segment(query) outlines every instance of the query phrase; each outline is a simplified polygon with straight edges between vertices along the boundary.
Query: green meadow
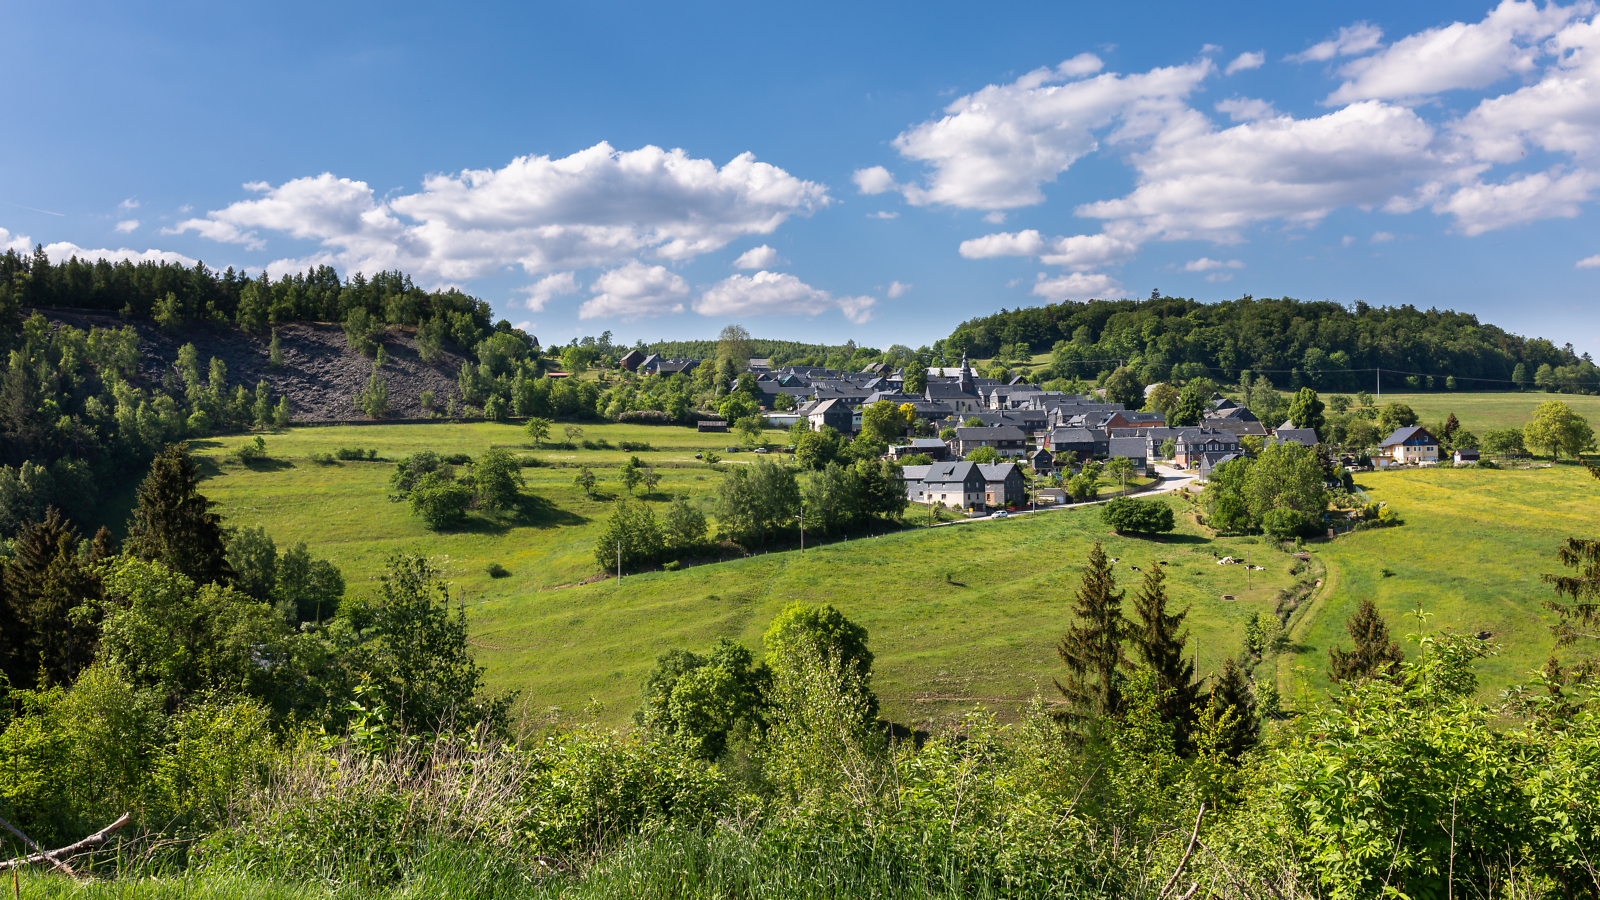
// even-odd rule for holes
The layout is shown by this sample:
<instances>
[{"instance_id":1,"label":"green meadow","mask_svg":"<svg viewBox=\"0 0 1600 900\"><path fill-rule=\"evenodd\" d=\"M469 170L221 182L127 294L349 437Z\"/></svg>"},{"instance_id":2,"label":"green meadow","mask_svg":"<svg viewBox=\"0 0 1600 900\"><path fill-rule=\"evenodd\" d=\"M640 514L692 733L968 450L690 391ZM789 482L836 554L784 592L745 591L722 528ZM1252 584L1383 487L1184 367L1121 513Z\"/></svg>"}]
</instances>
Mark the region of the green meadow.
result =
<instances>
[{"instance_id":1,"label":"green meadow","mask_svg":"<svg viewBox=\"0 0 1600 900\"><path fill-rule=\"evenodd\" d=\"M1202 673L1212 672L1240 648L1244 622L1252 612L1270 613L1276 593L1291 584L1293 559L1252 538L1213 538L1182 516L1179 532L1155 541L1109 534L1092 508L854 537L851 541L753 555L732 561L597 581L593 545L616 497L625 495L616 471L630 454L614 450L542 450L527 446L519 427L492 423L301 428L265 436L271 461L248 468L226 456L251 437L237 436L196 444L207 475L202 487L233 527L263 525L281 546L302 540L345 570L352 594L368 591L391 551L424 552L443 568L468 606L474 642L493 689L517 689L525 715L599 713L601 722L623 723L636 704L638 686L660 652L671 647L702 649L724 636L757 648L768 621L790 602L830 602L870 629L885 713L903 722L922 722L979 704L1012 716L1035 695L1054 696L1055 643L1071 618L1071 596L1090 545L1102 540L1130 590L1140 576L1127 568L1167 560L1172 599L1188 606ZM1406 524L1309 545L1327 581L1292 621L1293 649L1275 661L1286 698L1324 690L1327 648L1346 638L1343 622L1362 597L1371 597L1389 618L1397 640L1416 627L1406 616L1421 601L1430 629L1491 632L1501 652L1480 667L1485 696L1522 679L1552 651L1541 573L1555 570L1555 547L1566 535L1600 535L1599 486L1573 466L1526 471L1428 470L1364 474L1357 484L1399 511ZM523 470L529 486L520 511L500 519L478 517L456 532L432 533L387 494L394 462L415 450L477 454L493 446L536 457L546 464ZM734 438L671 427L584 425L588 439L648 441L656 450L638 453L664 476L648 501L660 505L679 493L708 508L721 473L693 456L711 449L725 454L724 467L754 460L754 453L726 454ZM382 461L317 465L308 457L343 447L375 448ZM599 495L591 500L571 483L581 464L599 476ZM1214 564L1215 556L1248 556L1266 572ZM490 578L489 563L506 566L511 576Z\"/></svg>"},{"instance_id":2,"label":"green meadow","mask_svg":"<svg viewBox=\"0 0 1600 900\"><path fill-rule=\"evenodd\" d=\"M1426 426L1443 422L1452 411L1464 427L1480 436L1489 429L1523 427L1531 420L1534 410L1543 403L1554 399L1565 403L1580 415L1595 423L1600 423L1600 396L1536 392L1447 393L1443 392L1411 393L1392 393L1385 391L1380 399L1374 396L1374 405L1379 407L1395 401L1409 405ZM1332 392L1322 392L1322 398L1326 401Z\"/></svg>"},{"instance_id":3,"label":"green meadow","mask_svg":"<svg viewBox=\"0 0 1600 900\"><path fill-rule=\"evenodd\" d=\"M1403 638L1418 631L1416 611L1427 614L1426 629L1491 634L1499 654L1478 664L1482 694L1493 695L1509 685L1522 682L1556 650L1549 628L1554 615L1541 607L1553 594L1540 575L1561 570L1555 552L1566 536L1600 536L1600 485L1575 464L1529 470L1427 469L1360 474L1356 482L1372 499L1388 503L1405 521L1400 527L1353 533L1314 547L1329 569L1328 583L1308 614L1292 631L1300 650L1279 660L1283 686L1320 691L1326 687L1327 649L1338 643L1351 647L1343 624L1362 599L1371 599L1388 619L1392 635L1410 652L1415 648Z\"/></svg>"}]
</instances>

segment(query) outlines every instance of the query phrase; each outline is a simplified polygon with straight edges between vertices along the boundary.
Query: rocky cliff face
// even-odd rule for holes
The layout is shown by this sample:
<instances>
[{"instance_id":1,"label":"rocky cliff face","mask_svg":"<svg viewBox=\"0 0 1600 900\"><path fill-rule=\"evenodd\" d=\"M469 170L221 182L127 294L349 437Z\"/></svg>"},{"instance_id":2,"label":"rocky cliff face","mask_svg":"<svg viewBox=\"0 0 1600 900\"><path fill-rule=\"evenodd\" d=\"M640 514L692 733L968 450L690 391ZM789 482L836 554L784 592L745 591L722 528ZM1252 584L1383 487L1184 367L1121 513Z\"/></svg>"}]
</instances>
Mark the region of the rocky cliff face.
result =
<instances>
[{"instance_id":1,"label":"rocky cliff face","mask_svg":"<svg viewBox=\"0 0 1600 900\"><path fill-rule=\"evenodd\" d=\"M180 347L193 342L204 369L214 357L226 363L229 388L240 384L253 391L259 380L266 379L274 396L289 396L295 422L321 422L366 419L353 400L364 389L372 369L372 360L349 347L341 325L322 323L293 323L278 328L285 363L276 369L269 365L270 334L251 335L230 326L188 325L164 332L149 320L125 321L115 315L68 309L39 309L52 323L86 329L90 327L115 328L131 325L140 335L142 386L182 382L175 367ZM435 408L442 410L457 391L456 380L464 356L451 345L433 363L423 361L417 352L414 330L393 326L382 339L388 360L379 375L388 382L390 418L424 418L419 396L424 390L434 392Z\"/></svg>"}]
</instances>

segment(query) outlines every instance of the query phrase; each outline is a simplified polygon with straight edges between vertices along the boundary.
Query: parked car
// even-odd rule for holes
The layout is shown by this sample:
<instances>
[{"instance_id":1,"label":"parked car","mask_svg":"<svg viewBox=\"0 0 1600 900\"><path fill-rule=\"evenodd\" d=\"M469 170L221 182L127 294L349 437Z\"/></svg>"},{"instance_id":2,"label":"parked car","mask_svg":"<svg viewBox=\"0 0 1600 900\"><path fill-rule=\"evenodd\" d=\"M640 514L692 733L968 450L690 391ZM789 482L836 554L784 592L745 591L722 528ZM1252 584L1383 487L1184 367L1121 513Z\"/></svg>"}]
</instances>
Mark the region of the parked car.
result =
<instances>
[{"instance_id":1,"label":"parked car","mask_svg":"<svg viewBox=\"0 0 1600 900\"><path fill-rule=\"evenodd\" d=\"M992 515L992 518L1006 518L1010 517L1010 513L1003 509L996 512Z\"/></svg>"},{"instance_id":2,"label":"parked car","mask_svg":"<svg viewBox=\"0 0 1600 900\"><path fill-rule=\"evenodd\" d=\"M768 449L764 447L756 447L753 452L760 454L765 454L770 453Z\"/></svg>"}]
</instances>

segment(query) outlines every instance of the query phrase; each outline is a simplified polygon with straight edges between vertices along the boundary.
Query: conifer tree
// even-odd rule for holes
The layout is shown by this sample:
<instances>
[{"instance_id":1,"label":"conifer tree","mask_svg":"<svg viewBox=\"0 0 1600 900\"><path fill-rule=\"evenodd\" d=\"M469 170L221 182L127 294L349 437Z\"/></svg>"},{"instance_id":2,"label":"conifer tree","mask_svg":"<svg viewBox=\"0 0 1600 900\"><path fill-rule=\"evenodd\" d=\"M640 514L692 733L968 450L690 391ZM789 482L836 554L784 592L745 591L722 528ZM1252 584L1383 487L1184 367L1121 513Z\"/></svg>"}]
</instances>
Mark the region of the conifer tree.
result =
<instances>
[{"instance_id":1,"label":"conifer tree","mask_svg":"<svg viewBox=\"0 0 1600 900\"><path fill-rule=\"evenodd\" d=\"M1077 622L1069 628L1057 646L1058 654L1067 670L1065 683L1056 680L1054 684L1071 707L1057 718L1074 721L1118 714L1122 705L1120 669L1125 665L1122 643L1130 628L1121 611L1123 594L1117 592L1110 563L1098 541L1091 550L1074 607Z\"/></svg>"},{"instance_id":2,"label":"conifer tree","mask_svg":"<svg viewBox=\"0 0 1600 900\"><path fill-rule=\"evenodd\" d=\"M234 575L226 557L226 538L219 516L209 510L216 504L197 491L199 466L191 459L182 445L171 445L153 461L150 472L137 492L137 505L130 524L126 552L141 559L158 561L200 583L229 583Z\"/></svg>"},{"instance_id":3,"label":"conifer tree","mask_svg":"<svg viewBox=\"0 0 1600 900\"><path fill-rule=\"evenodd\" d=\"M1211 693L1211 699L1224 713L1231 712L1233 719L1224 744L1226 751L1230 757L1237 759L1257 743L1259 736L1259 721L1256 711L1256 706L1250 682L1243 668L1230 656L1225 660L1223 668Z\"/></svg>"},{"instance_id":4,"label":"conifer tree","mask_svg":"<svg viewBox=\"0 0 1600 900\"><path fill-rule=\"evenodd\" d=\"M107 561L118 554L117 540L107 527L101 526L96 532L91 543L88 560L91 566Z\"/></svg>"},{"instance_id":5,"label":"conifer tree","mask_svg":"<svg viewBox=\"0 0 1600 900\"><path fill-rule=\"evenodd\" d=\"M269 351L269 366L272 368L280 368L284 363L284 357L282 349L280 336L278 330L273 328Z\"/></svg>"},{"instance_id":6,"label":"conifer tree","mask_svg":"<svg viewBox=\"0 0 1600 900\"><path fill-rule=\"evenodd\" d=\"M1575 571L1576 575L1542 574L1542 580L1553 586L1558 599L1546 601L1543 605L1559 617L1552 628L1559 645L1566 646L1574 643L1581 637L1596 638L1596 628L1600 626L1600 539L1567 538L1557 557L1565 567ZM1591 476L1600 481L1600 467L1585 463ZM1569 598L1571 603L1562 603L1558 598Z\"/></svg>"},{"instance_id":7,"label":"conifer tree","mask_svg":"<svg viewBox=\"0 0 1600 900\"><path fill-rule=\"evenodd\" d=\"M1152 564L1134 598L1134 608L1138 620L1131 627L1136 650L1144 666L1155 675L1158 690L1169 693L1161 707L1162 719L1173 726L1176 743L1181 752L1186 747L1199 691L1192 662L1188 660L1185 652L1189 631L1181 629L1189 608L1169 615L1164 584L1164 567Z\"/></svg>"},{"instance_id":8,"label":"conifer tree","mask_svg":"<svg viewBox=\"0 0 1600 900\"><path fill-rule=\"evenodd\" d=\"M1398 643L1391 640L1386 622L1369 599L1363 599L1357 610L1347 621L1347 629L1354 642L1354 649L1346 651L1337 645L1330 649L1330 680L1336 683L1357 682L1375 677L1393 677L1398 675L1403 655Z\"/></svg>"},{"instance_id":9,"label":"conifer tree","mask_svg":"<svg viewBox=\"0 0 1600 900\"><path fill-rule=\"evenodd\" d=\"M29 684L41 671L50 682L68 684L92 658L94 635L92 627L71 621L70 611L96 594L99 586L77 557L79 534L54 506L40 523L26 523L18 532L14 547L14 556L5 569L5 592L15 623L8 622L10 659L8 674L16 684Z\"/></svg>"}]
</instances>

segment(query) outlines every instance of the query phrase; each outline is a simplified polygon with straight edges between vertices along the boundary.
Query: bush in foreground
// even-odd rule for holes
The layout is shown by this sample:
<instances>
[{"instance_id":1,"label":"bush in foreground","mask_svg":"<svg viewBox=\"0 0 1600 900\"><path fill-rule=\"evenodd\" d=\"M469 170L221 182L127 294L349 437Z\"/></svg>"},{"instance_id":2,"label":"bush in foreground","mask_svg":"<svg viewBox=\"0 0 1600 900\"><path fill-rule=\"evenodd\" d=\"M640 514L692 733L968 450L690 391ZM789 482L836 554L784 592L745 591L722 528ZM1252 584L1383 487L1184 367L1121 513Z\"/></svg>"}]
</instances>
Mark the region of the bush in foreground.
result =
<instances>
[{"instance_id":1,"label":"bush in foreground","mask_svg":"<svg viewBox=\"0 0 1600 900\"><path fill-rule=\"evenodd\" d=\"M1175 520L1171 507L1165 501L1154 499L1115 498L1101 507L1102 521L1119 533L1165 533L1174 530Z\"/></svg>"}]
</instances>

